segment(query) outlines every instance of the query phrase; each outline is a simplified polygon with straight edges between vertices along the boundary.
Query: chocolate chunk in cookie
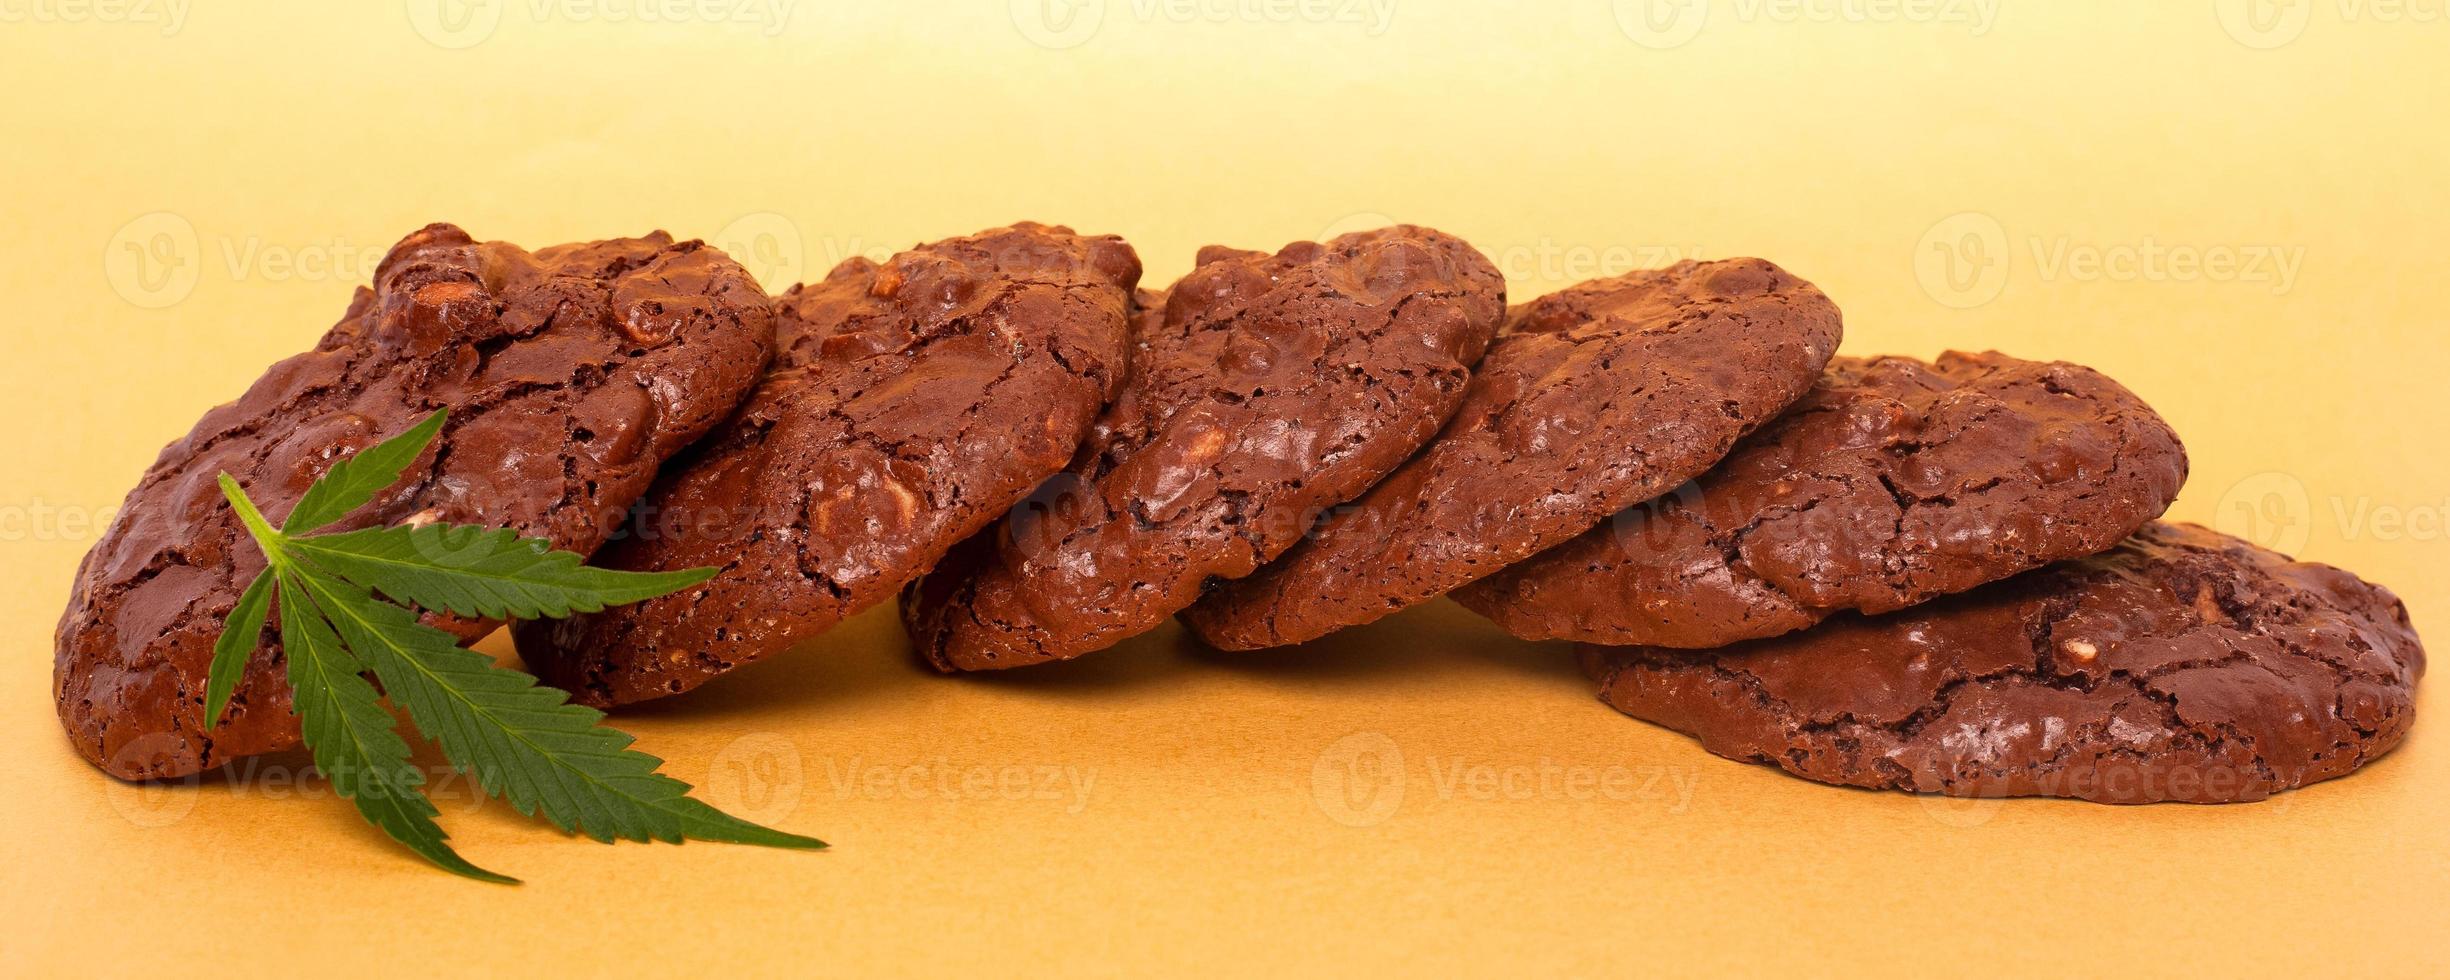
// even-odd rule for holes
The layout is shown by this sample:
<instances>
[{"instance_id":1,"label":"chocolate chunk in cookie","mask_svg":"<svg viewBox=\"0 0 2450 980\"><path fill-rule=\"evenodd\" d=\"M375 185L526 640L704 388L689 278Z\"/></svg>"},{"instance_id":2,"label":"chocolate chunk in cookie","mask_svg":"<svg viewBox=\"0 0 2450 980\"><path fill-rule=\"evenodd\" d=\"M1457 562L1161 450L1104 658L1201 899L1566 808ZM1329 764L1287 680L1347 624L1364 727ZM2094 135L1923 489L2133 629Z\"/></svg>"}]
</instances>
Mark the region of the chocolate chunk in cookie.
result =
<instances>
[{"instance_id":1,"label":"chocolate chunk in cookie","mask_svg":"<svg viewBox=\"0 0 2450 980\"><path fill-rule=\"evenodd\" d=\"M1122 240L1027 223L923 246L878 263L856 258L837 266L823 283L797 287L779 300L779 365L736 416L668 470L624 536L597 556L596 564L628 571L720 566L722 573L699 588L568 620L522 623L516 633L521 654L539 675L597 707L631 703L686 691L725 671L783 650L892 595L1068 464L1124 376L1126 319L1141 266Z\"/></svg>"},{"instance_id":2,"label":"chocolate chunk in cookie","mask_svg":"<svg viewBox=\"0 0 2450 980\"><path fill-rule=\"evenodd\" d=\"M1881 617L1843 614L1811 630L1710 652L1584 646L1584 666L1601 682L1602 699L1628 714L1693 735L1716 754L1835 784L1965 796L2059 796L2109 803L2250 801L2349 773L2400 744L2413 721L2413 688L2424 669L2424 654L2402 604L2387 591L2332 567L2301 563L2193 525L2153 524L2115 550Z\"/></svg>"},{"instance_id":3,"label":"chocolate chunk in cookie","mask_svg":"<svg viewBox=\"0 0 2450 980\"><path fill-rule=\"evenodd\" d=\"M1224 649L1251 649L1304 641L1436 597L1585 532L1618 510L1673 489L1722 459L1738 440L1801 398L1823 372L1841 338L1840 312L1818 289L1763 260L1741 259L1681 265L1577 285L1520 307L1477 369L1456 417L1428 447L1308 539L1247 579L1220 584L1183 616L1208 643Z\"/></svg>"},{"instance_id":4,"label":"chocolate chunk in cookie","mask_svg":"<svg viewBox=\"0 0 2450 980\"><path fill-rule=\"evenodd\" d=\"M744 269L716 249L662 235L525 251L502 242L477 243L458 228L437 223L394 245L343 317L312 350L276 364L239 399L216 408L159 455L81 568L58 632L54 691L60 716L76 750L111 774L130 779L175 777L299 742L276 629L268 627L221 724L208 733L202 713L213 644L243 588L265 564L216 489L216 474L229 471L276 521L334 461L405 430L437 409L449 409L447 428L398 485L332 528L344 530L417 519L512 528L582 554L594 550L651 483L662 463L717 424L755 384L772 353L773 325L767 297ZM469 640L489 631L492 624L436 617L436 623Z\"/></svg>"},{"instance_id":5,"label":"chocolate chunk in cookie","mask_svg":"<svg viewBox=\"0 0 2450 980\"><path fill-rule=\"evenodd\" d=\"M1452 414L1504 313L1504 279L1468 243L1426 228L1399 226L1288 246L1274 255L1211 246L1164 298L1150 296L1135 323L1131 378L1069 470L997 527L993 542L941 567L906 597L903 610L916 648L940 670L1002 668L1076 657L1153 628L1197 599L1207 582L1242 577L1293 544L1323 508L1357 497L1429 440Z\"/></svg>"},{"instance_id":6,"label":"chocolate chunk in cookie","mask_svg":"<svg viewBox=\"0 0 2450 980\"><path fill-rule=\"evenodd\" d=\"M1748 439L1721 465L1679 492L1630 509L1589 533L1455 592L1454 599L1523 638L1706 649L1806 628L1841 610L1884 613L2112 547L2164 512L2185 480L2188 460L2176 435L2148 405L2112 380L2085 367L1952 352L1932 365L1908 358L1837 359L1820 385L1788 414Z\"/></svg>"}]
</instances>

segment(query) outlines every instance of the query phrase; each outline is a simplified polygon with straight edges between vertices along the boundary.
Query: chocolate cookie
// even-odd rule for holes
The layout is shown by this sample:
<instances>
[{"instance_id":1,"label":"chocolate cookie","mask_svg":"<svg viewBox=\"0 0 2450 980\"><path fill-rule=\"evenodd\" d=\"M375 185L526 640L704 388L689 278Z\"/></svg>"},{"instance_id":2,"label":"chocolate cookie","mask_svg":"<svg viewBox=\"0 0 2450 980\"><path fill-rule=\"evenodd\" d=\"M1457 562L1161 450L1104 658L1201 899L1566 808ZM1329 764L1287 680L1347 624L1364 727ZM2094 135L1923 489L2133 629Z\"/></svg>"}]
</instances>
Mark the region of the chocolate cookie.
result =
<instances>
[{"instance_id":1,"label":"chocolate cookie","mask_svg":"<svg viewBox=\"0 0 2450 980\"><path fill-rule=\"evenodd\" d=\"M1907 358L1837 359L1819 386L1785 416L1748 439L1721 465L1678 493L1635 507L1576 539L1457 591L1455 600L1523 638L1703 649L1800 630L1843 610L1884 613L2111 547L2163 513L2185 480L2188 460L2176 435L2150 407L2111 379L2084 367L1950 352L1934 366Z\"/></svg>"},{"instance_id":2,"label":"chocolate cookie","mask_svg":"<svg viewBox=\"0 0 2450 980\"><path fill-rule=\"evenodd\" d=\"M526 251L502 242L477 243L456 227L437 223L394 245L343 317L312 350L276 364L239 399L216 408L158 456L82 566L58 632L54 691L60 717L77 751L111 774L130 779L183 776L240 757L287 748L299 740L276 629L269 625L221 724L208 734L201 716L212 649L224 619L264 562L215 488L217 473L229 471L276 521L335 460L403 431L438 408L449 408L448 426L398 486L333 527L338 531L418 519L514 528L583 554L596 548L651 483L661 463L715 425L752 388L772 352L772 320L765 294L739 265L711 246L655 235ZM472 640L493 624L437 617L437 624Z\"/></svg>"},{"instance_id":3,"label":"chocolate cookie","mask_svg":"<svg viewBox=\"0 0 2450 980\"><path fill-rule=\"evenodd\" d=\"M1579 535L1616 511L1673 489L1722 459L1738 440L1801 398L1823 371L1841 338L1840 312L1819 290L1764 260L1737 259L1640 272L1572 287L1520 307L1477 370L1454 420L1424 451L1277 561L1248 578L1219 585L1183 616L1208 643L1224 649L1253 649L1307 640L1433 598Z\"/></svg>"},{"instance_id":4,"label":"chocolate cookie","mask_svg":"<svg viewBox=\"0 0 2450 980\"><path fill-rule=\"evenodd\" d=\"M940 670L1001 668L1071 658L1148 630L1196 600L1207 582L1241 577L1294 544L1321 509L1356 497L1412 454L1449 419L1504 313L1504 281L1493 265L1465 242L1431 229L1399 226L1288 246L1274 255L1209 246L1165 298L1149 296L1136 320L1131 377L1069 470L997 527L992 542L964 550L967 561L945 563L906 596L903 611L917 649Z\"/></svg>"},{"instance_id":5,"label":"chocolate cookie","mask_svg":"<svg viewBox=\"0 0 2450 980\"><path fill-rule=\"evenodd\" d=\"M1126 318L1141 266L1131 249L1116 237L1079 237L1068 229L1026 223L914 248L881 265L861 258L842 263L820 284L796 287L779 300L780 363L737 415L667 471L625 536L596 556L599 566L636 571L718 566L724 572L698 588L576 619L521 624L516 633L521 654L539 675L596 707L630 703L686 691L725 671L786 648L891 595L1068 464L1124 375Z\"/></svg>"},{"instance_id":6,"label":"chocolate cookie","mask_svg":"<svg viewBox=\"0 0 2450 980\"><path fill-rule=\"evenodd\" d=\"M2387 591L2329 566L2303 564L2193 525L2153 524L2115 550L1875 619L1845 614L1809 631L1710 652L1584 646L1585 667L1601 681L1603 699L1628 714L1694 735L1713 753L1833 784L1966 796L2060 796L2109 803L2250 801L2346 774L2400 744L2413 720L2413 688L2424 669L2424 654L2401 603Z\"/></svg>"}]
</instances>

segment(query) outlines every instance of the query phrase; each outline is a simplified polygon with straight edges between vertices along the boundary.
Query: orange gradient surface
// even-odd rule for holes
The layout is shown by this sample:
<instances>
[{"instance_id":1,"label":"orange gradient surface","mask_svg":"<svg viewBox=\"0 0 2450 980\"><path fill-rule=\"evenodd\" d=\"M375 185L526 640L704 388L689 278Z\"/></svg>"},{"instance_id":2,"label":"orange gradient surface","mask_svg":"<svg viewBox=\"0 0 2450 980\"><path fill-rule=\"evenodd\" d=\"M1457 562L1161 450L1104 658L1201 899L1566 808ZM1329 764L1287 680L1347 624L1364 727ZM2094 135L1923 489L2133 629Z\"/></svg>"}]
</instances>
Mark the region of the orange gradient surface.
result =
<instances>
[{"instance_id":1,"label":"orange gradient surface","mask_svg":"<svg viewBox=\"0 0 2450 980\"><path fill-rule=\"evenodd\" d=\"M2450 466L2441 435L2450 362L2440 226L2449 209L2450 22L2441 3L1631 0L1479 5L1401 0L994 0L850 5L802 0L386 0L374 4L0 1L0 226L10 354L0 358L0 616L12 655L0 687L0 972L169 975L321 967L380 973L746 972L1361 975L1398 967L1447 973L1905 971L2068 977L2128 969L2220 974L2438 975L2450 926L2450 748L2427 716L2401 751L2354 777L2252 806L2115 808L2055 801L1958 802L1824 788L1725 760L1596 704L1563 646L1514 642L1443 601L1304 647L1242 657L1203 651L1173 626L1077 664L951 680L914 666L890 611L872 612L787 657L617 720L714 803L834 842L826 854L571 842L454 782L437 789L445 825L468 858L528 880L515 889L454 880L390 845L286 756L188 785L130 788L89 769L60 737L50 697L51 635L80 555L158 448L331 323L392 240L434 219L531 246L665 229L727 247L776 291L843 260L1025 218L1126 235L1163 285L1206 243L1266 248L1402 219L1464 235L1501 263L1518 300L1588 277L1692 257L1763 255L1818 283L1846 309L1850 354L1986 349L2093 364L2149 398L2187 439L2195 476L2175 511L2397 588L2423 628L2450 629Z\"/></svg>"}]
</instances>

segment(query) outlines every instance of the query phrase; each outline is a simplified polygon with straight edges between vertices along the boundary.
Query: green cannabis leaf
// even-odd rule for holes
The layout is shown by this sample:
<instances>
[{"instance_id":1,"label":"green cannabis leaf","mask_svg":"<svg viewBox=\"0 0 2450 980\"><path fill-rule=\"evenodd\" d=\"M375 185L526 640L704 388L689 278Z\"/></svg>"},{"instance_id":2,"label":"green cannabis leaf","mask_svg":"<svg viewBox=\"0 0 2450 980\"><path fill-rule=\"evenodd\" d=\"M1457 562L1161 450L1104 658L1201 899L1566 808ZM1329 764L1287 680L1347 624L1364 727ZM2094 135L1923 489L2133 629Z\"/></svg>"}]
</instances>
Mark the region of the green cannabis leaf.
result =
<instances>
[{"instance_id":1,"label":"green cannabis leaf","mask_svg":"<svg viewBox=\"0 0 2450 980\"><path fill-rule=\"evenodd\" d=\"M362 667L307 601L291 601L305 581L292 571L282 574L281 624L294 703L316 764L340 795L351 800L366 819L397 841L441 867L463 876L499 883L515 883L514 879L480 868L461 857L444 842L447 836L435 822L439 810L419 790L425 778L410 761L410 745L395 731L396 720L380 706L380 695L361 676Z\"/></svg>"},{"instance_id":2,"label":"green cannabis leaf","mask_svg":"<svg viewBox=\"0 0 2450 980\"><path fill-rule=\"evenodd\" d=\"M418 459L443 426L447 413L438 410L405 433L336 462L301 498L282 525L283 534L304 534L323 528L373 499L379 492L398 483L403 471Z\"/></svg>"},{"instance_id":3,"label":"green cannabis leaf","mask_svg":"<svg viewBox=\"0 0 2450 980\"><path fill-rule=\"evenodd\" d=\"M433 524L420 527L392 526L291 540L291 552L400 602L463 616L490 618L556 618L649 599L704 582L718 571L710 568L658 573L623 572L585 567L574 553L553 550L545 540L518 537L512 530Z\"/></svg>"},{"instance_id":4,"label":"green cannabis leaf","mask_svg":"<svg viewBox=\"0 0 2450 980\"><path fill-rule=\"evenodd\" d=\"M662 760L630 748L631 736L599 725L602 715L524 673L503 668L418 619L418 608L485 618L563 616L651 598L702 583L716 570L633 573L583 567L580 557L508 530L446 525L406 526L306 536L362 506L400 478L442 428L444 413L436 412L414 428L338 463L306 493L280 529L273 528L229 474L220 475L220 488L267 560L267 568L244 591L215 646L207 687L207 724L217 724L262 634L273 598L295 707L317 766L365 818L400 843L448 871L484 881L516 881L470 864L449 847L394 718L379 703L386 693L420 731L434 735L450 763L524 814L600 841L720 841L795 849L823 848L824 842L743 821L688 796L689 785L658 772Z\"/></svg>"},{"instance_id":5,"label":"green cannabis leaf","mask_svg":"<svg viewBox=\"0 0 2450 980\"><path fill-rule=\"evenodd\" d=\"M274 570L268 567L258 575L244 591L227 619L214 647L214 658L210 667L207 690L207 710L208 728L218 719L233 693L249 657L260 642L262 629L266 621L275 575Z\"/></svg>"}]
</instances>

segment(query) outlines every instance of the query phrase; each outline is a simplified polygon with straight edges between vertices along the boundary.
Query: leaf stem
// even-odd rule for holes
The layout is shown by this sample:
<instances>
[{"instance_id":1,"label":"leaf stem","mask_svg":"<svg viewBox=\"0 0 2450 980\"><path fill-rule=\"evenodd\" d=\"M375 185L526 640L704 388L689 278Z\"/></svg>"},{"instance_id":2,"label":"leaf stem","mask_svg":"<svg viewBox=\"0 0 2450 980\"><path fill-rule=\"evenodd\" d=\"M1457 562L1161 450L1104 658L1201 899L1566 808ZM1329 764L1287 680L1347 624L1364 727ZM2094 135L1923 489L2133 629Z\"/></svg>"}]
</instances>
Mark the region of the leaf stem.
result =
<instances>
[{"instance_id":1,"label":"leaf stem","mask_svg":"<svg viewBox=\"0 0 2450 980\"><path fill-rule=\"evenodd\" d=\"M218 474L218 484L224 496L256 542L263 551L268 561L276 566L286 565L285 554L281 546L285 539L281 532L274 528L253 503L233 476L225 471Z\"/></svg>"}]
</instances>

